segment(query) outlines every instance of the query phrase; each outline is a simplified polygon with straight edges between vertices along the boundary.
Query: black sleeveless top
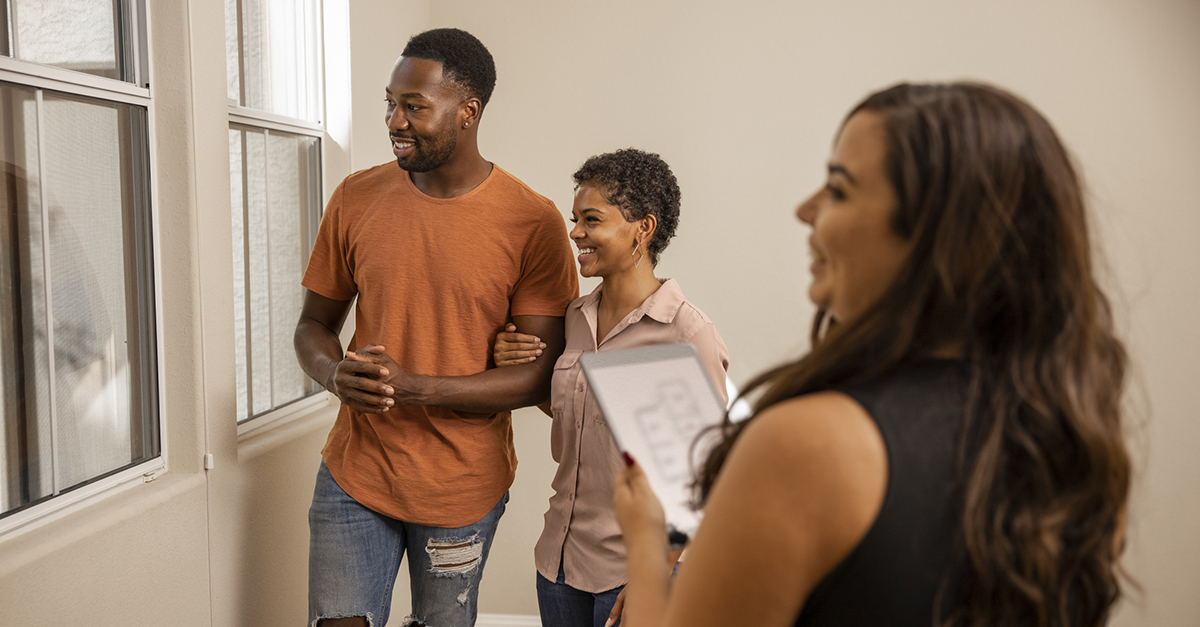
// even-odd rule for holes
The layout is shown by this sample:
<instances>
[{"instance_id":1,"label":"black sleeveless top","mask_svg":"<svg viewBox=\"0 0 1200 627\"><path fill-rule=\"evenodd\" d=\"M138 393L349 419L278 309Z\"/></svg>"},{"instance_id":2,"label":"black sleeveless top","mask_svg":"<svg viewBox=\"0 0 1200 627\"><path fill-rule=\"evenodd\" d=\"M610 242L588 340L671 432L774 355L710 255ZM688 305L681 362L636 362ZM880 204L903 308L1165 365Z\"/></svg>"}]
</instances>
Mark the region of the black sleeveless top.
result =
<instances>
[{"instance_id":1,"label":"black sleeveless top","mask_svg":"<svg viewBox=\"0 0 1200 627\"><path fill-rule=\"evenodd\" d=\"M957 550L961 516L961 499L956 488L955 460L959 433L964 420L964 401L968 380L965 363L955 360L931 360L904 367L873 382L837 389L857 401L873 419L881 433L887 452L888 480L881 510L862 541L814 588L794 625L799 626L864 626L929 627L934 624L934 602L944 584L941 615L944 619L947 602L958 601L953 571L960 562Z\"/></svg>"}]
</instances>

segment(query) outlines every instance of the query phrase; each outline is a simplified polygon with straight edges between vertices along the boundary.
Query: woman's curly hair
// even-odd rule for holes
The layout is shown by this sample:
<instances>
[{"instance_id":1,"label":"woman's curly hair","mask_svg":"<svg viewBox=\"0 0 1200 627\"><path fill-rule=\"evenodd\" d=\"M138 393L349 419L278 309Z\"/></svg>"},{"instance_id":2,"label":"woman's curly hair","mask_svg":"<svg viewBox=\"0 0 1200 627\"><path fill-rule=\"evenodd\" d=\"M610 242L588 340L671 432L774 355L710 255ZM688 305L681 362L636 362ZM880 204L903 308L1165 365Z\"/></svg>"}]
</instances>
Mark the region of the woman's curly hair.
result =
<instances>
[{"instance_id":1,"label":"woman's curly hair","mask_svg":"<svg viewBox=\"0 0 1200 627\"><path fill-rule=\"evenodd\" d=\"M585 183L597 187L608 203L618 207L627 221L632 222L653 214L658 222L653 236L646 246L651 263L656 266L661 253L675 234L679 219L681 194L675 175L659 155L631 148L627 148L590 157L572 176L577 188Z\"/></svg>"}]
</instances>

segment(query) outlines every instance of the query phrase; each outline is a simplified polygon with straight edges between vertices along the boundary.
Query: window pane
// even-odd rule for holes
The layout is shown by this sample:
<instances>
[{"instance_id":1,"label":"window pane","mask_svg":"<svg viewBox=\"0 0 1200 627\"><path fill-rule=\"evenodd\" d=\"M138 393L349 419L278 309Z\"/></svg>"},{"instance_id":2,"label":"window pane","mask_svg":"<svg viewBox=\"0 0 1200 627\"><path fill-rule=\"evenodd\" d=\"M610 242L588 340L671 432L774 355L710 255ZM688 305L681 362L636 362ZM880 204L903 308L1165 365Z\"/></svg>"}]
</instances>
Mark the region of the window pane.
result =
<instances>
[{"instance_id":1,"label":"window pane","mask_svg":"<svg viewBox=\"0 0 1200 627\"><path fill-rule=\"evenodd\" d=\"M319 209L318 140L311 137L239 126L230 130L231 192L234 245L235 335L238 376L238 412L239 422L312 394L320 389L298 366L291 339L302 304L303 290L300 283L315 236L315 226Z\"/></svg>"},{"instance_id":2,"label":"window pane","mask_svg":"<svg viewBox=\"0 0 1200 627\"><path fill-rule=\"evenodd\" d=\"M250 338L250 393L252 414L258 414L270 410L273 405L271 394L271 312L269 274L269 228L267 206L266 136L263 131L246 132L247 149L245 158L247 199L246 239L248 275L247 293L248 305L248 323Z\"/></svg>"},{"instance_id":3,"label":"window pane","mask_svg":"<svg viewBox=\"0 0 1200 627\"><path fill-rule=\"evenodd\" d=\"M4 430L0 469L0 513L49 496L54 491L50 450L51 434L48 381L48 353L43 322L46 318L44 271L36 101L35 90L0 84L0 149L3 153L5 181L0 193L3 200L4 218L0 226L0 308L0 400L3 404Z\"/></svg>"},{"instance_id":4,"label":"window pane","mask_svg":"<svg viewBox=\"0 0 1200 627\"><path fill-rule=\"evenodd\" d=\"M9 487L4 512L158 455L159 449L147 171L146 116L141 108L46 92L37 93L19 87L3 88L4 155L10 182L6 191L10 237L5 239L5 273L25 294L4 311L9 317L3 328L4 356L15 372L5 381L5 483ZM38 132L43 154L30 149ZM12 391L23 398L10 400Z\"/></svg>"},{"instance_id":5,"label":"window pane","mask_svg":"<svg viewBox=\"0 0 1200 627\"><path fill-rule=\"evenodd\" d=\"M307 394L309 379L299 366L292 344L292 337L302 304L303 293L300 286L308 255L311 251L311 237L307 230L307 218L314 204L307 188L309 147L316 139L273 131L268 137L267 145L270 236L273 346L272 361L274 394L277 399L295 399Z\"/></svg>"},{"instance_id":6,"label":"window pane","mask_svg":"<svg viewBox=\"0 0 1200 627\"><path fill-rule=\"evenodd\" d=\"M248 416L247 409L248 378L247 371L247 341L246 282L244 212L245 206L243 176L244 131L229 129L231 176L231 196L233 245L232 250L233 256L235 304L234 311L235 333L235 362L237 401L237 416L242 417Z\"/></svg>"},{"instance_id":7,"label":"window pane","mask_svg":"<svg viewBox=\"0 0 1200 627\"><path fill-rule=\"evenodd\" d=\"M110 78L120 79L118 32L114 0L7 0L10 24L6 34L12 35L4 54L20 59Z\"/></svg>"},{"instance_id":8,"label":"window pane","mask_svg":"<svg viewBox=\"0 0 1200 627\"><path fill-rule=\"evenodd\" d=\"M320 122L319 114L318 13L318 0L241 0L242 10L241 18L242 54L241 60L242 106L315 122ZM233 50L227 44L227 52Z\"/></svg>"},{"instance_id":9,"label":"window pane","mask_svg":"<svg viewBox=\"0 0 1200 627\"><path fill-rule=\"evenodd\" d=\"M238 0L225 0L225 27L227 74L227 97L237 103L241 103L240 85L241 81L238 24Z\"/></svg>"}]
</instances>

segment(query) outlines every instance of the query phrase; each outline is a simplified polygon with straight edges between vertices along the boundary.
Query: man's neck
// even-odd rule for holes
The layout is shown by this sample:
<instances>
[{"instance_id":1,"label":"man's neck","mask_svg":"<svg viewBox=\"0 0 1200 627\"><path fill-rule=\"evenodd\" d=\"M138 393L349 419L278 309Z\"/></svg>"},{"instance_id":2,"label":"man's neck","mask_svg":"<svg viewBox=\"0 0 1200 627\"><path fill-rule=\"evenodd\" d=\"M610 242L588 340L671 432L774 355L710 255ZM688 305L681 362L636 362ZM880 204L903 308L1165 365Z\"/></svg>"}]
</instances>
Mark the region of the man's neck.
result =
<instances>
[{"instance_id":1,"label":"man's neck","mask_svg":"<svg viewBox=\"0 0 1200 627\"><path fill-rule=\"evenodd\" d=\"M410 176L415 186L423 193L430 197L443 199L454 198L468 193L484 181L491 174L492 164L481 156L478 151L471 151L468 155L450 160L441 166L428 172L411 172Z\"/></svg>"}]
</instances>

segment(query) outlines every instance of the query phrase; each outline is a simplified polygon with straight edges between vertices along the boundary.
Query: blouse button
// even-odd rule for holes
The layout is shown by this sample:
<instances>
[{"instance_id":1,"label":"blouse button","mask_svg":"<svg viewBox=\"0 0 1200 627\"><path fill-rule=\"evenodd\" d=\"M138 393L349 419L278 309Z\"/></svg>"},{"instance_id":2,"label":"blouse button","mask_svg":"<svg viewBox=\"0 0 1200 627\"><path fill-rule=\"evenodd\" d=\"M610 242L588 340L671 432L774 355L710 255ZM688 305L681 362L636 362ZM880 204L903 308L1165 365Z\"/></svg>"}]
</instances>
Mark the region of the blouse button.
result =
<instances>
[{"instance_id":1,"label":"blouse button","mask_svg":"<svg viewBox=\"0 0 1200 627\"><path fill-rule=\"evenodd\" d=\"M584 385L582 382L578 385L577 389L580 393L581 392L584 390Z\"/></svg>"}]
</instances>

